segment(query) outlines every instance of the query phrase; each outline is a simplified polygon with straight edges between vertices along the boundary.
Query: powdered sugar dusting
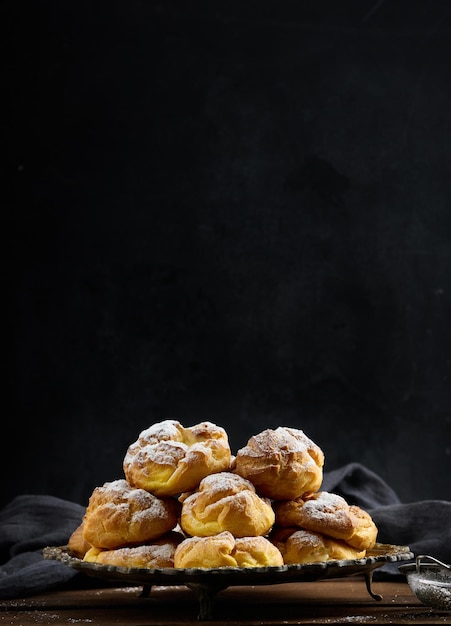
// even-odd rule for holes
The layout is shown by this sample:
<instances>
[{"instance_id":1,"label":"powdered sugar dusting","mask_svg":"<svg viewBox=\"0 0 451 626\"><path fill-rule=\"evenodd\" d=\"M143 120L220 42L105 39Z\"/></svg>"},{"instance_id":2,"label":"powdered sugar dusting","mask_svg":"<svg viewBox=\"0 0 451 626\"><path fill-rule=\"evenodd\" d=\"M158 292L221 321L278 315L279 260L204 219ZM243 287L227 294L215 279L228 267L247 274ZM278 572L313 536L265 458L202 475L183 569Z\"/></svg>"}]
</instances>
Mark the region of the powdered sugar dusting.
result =
<instances>
[{"instance_id":1,"label":"powdered sugar dusting","mask_svg":"<svg viewBox=\"0 0 451 626\"><path fill-rule=\"evenodd\" d=\"M322 491L312 495L312 496L304 502L304 509L309 512L309 516L320 518L326 515L335 515L341 511L348 512L349 507L345 499L337 494Z\"/></svg>"},{"instance_id":2,"label":"powdered sugar dusting","mask_svg":"<svg viewBox=\"0 0 451 626\"><path fill-rule=\"evenodd\" d=\"M174 440L182 440L183 427L177 420L165 420L164 421L156 423L141 432L139 438L141 444L147 444L154 445L163 441Z\"/></svg>"},{"instance_id":3,"label":"powdered sugar dusting","mask_svg":"<svg viewBox=\"0 0 451 626\"><path fill-rule=\"evenodd\" d=\"M154 495L142 489L136 488L132 488L124 478L104 484L103 486L96 489L96 493L101 496L102 502L118 511L122 510L131 517L131 522L138 522L147 519L166 518L168 515L168 508L167 503Z\"/></svg>"},{"instance_id":4,"label":"powdered sugar dusting","mask_svg":"<svg viewBox=\"0 0 451 626\"><path fill-rule=\"evenodd\" d=\"M124 469L128 470L131 466L144 468L149 464L154 464L176 468L181 461L198 453L211 455L214 445L218 446L220 440L222 444L221 453L225 456L230 453L226 431L210 422L203 422L192 427L184 428L177 420L165 420L149 427L140 434L138 440L129 446L124 458Z\"/></svg>"},{"instance_id":5,"label":"powdered sugar dusting","mask_svg":"<svg viewBox=\"0 0 451 626\"><path fill-rule=\"evenodd\" d=\"M208 492L217 496L221 494L230 495L230 492L236 494L242 491L247 490L251 491L255 494L255 487L250 481L236 474L229 472L220 472L206 476L201 482L199 486L199 490Z\"/></svg>"},{"instance_id":6,"label":"powdered sugar dusting","mask_svg":"<svg viewBox=\"0 0 451 626\"><path fill-rule=\"evenodd\" d=\"M172 559L175 547L173 543L159 543L161 544L146 545L124 548L120 548L116 550L117 555L129 558L138 557L136 556L151 558L159 561L161 560L168 561Z\"/></svg>"},{"instance_id":7,"label":"powdered sugar dusting","mask_svg":"<svg viewBox=\"0 0 451 626\"><path fill-rule=\"evenodd\" d=\"M283 455L287 453L305 453L314 450L318 452L320 451L317 445L305 435L302 430L285 427L279 427L276 429L267 429L258 434L251 437L246 446L237 452L237 454L245 454L251 456L260 456L263 454L273 456L276 451Z\"/></svg>"},{"instance_id":8,"label":"powdered sugar dusting","mask_svg":"<svg viewBox=\"0 0 451 626\"><path fill-rule=\"evenodd\" d=\"M296 542L300 542L303 546L307 546L314 549L318 548L322 542L320 536L316 533L301 529L296 531L291 535L290 540Z\"/></svg>"},{"instance_id":9,"label":"powdered sugar dusting","mask_svg":"<svg viewBox=\"0 0 451 626\"><path fill-rule=\"evenodd\" d=\"M115 492L119 494L124 494L129 491L130 491L131 487L130 486L125 479L118 479L104 484L103 487L96 488L100 491L109 492Z\"/></svg>"},{"instance_id":10,"label":"powdered sugar dusting","mask_svg":"<svg viewBox=\"0 0 451 626\"><path fill-rule=\"evenodd\" d=\"M188 449L187 445L181 442L175 441L164 441L154 445L145 445L139 450L138 457L145 461L149 460L160 465L172 465L177 464L180 460L184 458Z\"/></svg>"},{"instance_id":11,"label":"powdered sugar dusting","mask_svg":"<svg viewBox=\"0 0 451 626\"><path fill-rule=\"evenodd\" d=\"M146 544L135 546L123 547L110 551L100 552L97 560L101 563L119 565L129 567L141 567L150 568L173 567L175 550L179 541L175 541L172 537L167 540L163 539L153 544Z\"/></svg>"}]
</instances>

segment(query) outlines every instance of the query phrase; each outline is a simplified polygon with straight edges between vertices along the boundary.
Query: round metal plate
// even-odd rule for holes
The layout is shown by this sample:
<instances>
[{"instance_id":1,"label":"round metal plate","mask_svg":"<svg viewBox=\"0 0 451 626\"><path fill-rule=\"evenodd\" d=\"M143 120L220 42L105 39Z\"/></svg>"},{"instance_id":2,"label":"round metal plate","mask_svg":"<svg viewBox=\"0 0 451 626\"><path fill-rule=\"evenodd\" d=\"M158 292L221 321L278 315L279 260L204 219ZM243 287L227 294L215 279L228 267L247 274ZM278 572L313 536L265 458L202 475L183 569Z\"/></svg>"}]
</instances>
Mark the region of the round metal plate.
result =
<instances>
[{"instance_id":1,"label":"round metal plate","mask_svg":"<svg viewBox=\"0 0 451 626\"><path fill-rule=\"evenodd\" d=\"M44 548L44 558L60 561L75 569L82 571L89 575L111 581L123 582L127 585L155 585L164 586L197 584L219 588L237 585L263 585L302 581L312 581L328 578L343 577L371 572L387 563L413 559L414 555L407 546L401 546L377 543L374 548L368 552L365 558L354 560L335 560L313 563L275 567L253 568L238 568L228 567L212 569L199 568L189 569L166 568L156 569L127 568L86 562L71 555L66 546Z\"/></svg>"}]
</instances>

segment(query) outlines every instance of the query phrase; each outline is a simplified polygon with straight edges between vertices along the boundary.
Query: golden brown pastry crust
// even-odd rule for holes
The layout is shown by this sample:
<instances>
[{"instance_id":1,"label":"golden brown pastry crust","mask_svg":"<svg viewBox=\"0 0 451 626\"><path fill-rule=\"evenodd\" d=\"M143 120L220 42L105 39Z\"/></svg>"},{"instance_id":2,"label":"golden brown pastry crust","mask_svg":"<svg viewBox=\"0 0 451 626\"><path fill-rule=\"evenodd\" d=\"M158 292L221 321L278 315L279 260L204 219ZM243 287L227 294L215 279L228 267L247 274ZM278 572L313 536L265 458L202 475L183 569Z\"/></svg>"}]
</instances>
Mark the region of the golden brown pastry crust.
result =
<instances>
[{"instance_id":1,"label":"golden brown pastry crust","mask_svg":"<svg viewBox=\"0 0 451 626\"><path fill-rule=\"evenodd\" d=\"M130 568L140 568L149 569L170 568L174 568L174 554L177 546L183 541L184 537L181 533L171 531L153 543L136 546L119 548L112 550L103 550L96 548L90 548L84 556L84 561L107 565Z\"/></svg>"},{"instance_id":2,"label":"golden brown pastry crust","mask_svg":"<svg viewBox=\"0 0 451 626\"><path fill-rule=\"evenodd\" d=\"M254 485L246 479L230 472L222 472L207 476L201 482L197 490L190 494L183 494L181 498L182 506L180 524L186 534L194 536L211 536L227 530L236 537L267 535L274 523L275 516L269 499L261 497L257 494Z\"/></svg>"},{"instance_id":3,"label":"golden brown pastry crust","mask_svg":"<svg viewBox=\"0 0 451 626\"><path fill-rule=\"evenodd\" d=\"M82 520L79 526L75 529L69 538L68 543L68 549L71 554L76 557L82 559L91 546L84 538L83 533L84 525Z\"/></svg>"},{"instance_id":4,"label":"golden brown pastry crust","mask_svg":"<svg viewBox=\"0 0 451 626\"><path fill-rule=\"evenodd\" d=\"M344 498L336 494L323 491L293 500L274 503L274 508L277 526L296 526L308 530L318 532L333 538L343 540L351 546L359 550L371 549L375 544L378 530L370 515L358 506L348 504Z\"/></svg>"},{"instance_id":5,"label":"golden brown pastry crust","mask_svg":"<svg viewBox=\"0 0 451 626\"><path fill-rule=\"evenodd\" d=\"M246 446L238 450L234 462L236 472L253 483L260 494L275 500L283 500L294 499L307 493L317 491L322 484L324 459L323 451L300 430L286 427L279 427L274 430L268 429L250 438Z\"/></svg>"},{"instance_id":6,"label":"golden brown pastry crust","mask_svg":"<svg viewBox=\"0 0 451 626\"><path fill-rule=\"evenodd\" d=\"M235 538L228 530L210 537L193 537L185 539L176 549L174 559L174 567L179 568L206 568L239 567L243 568L281 566L283 565L283 558L278 548L263 536Z\"/></svg>"},{"instance_id":7,"label":"golden brown pastry crust","mask_svg":"<svg viewBox=\"0 0 451 626\"><path fill-rule=\"evenodd\" d=\"M136 489L130 486L125 480L119 479L95 488L90 498L83 520L83 539L94 547L104 549L111 549L148 542L157 539L174 528L177 523L180 510L180 503L174 498L160 498L141 489Z\"/></svg>"},{"instance_id":8,"label":"golden brown pastry crust","mask_svg":"<svg viewBox=\"0 0 451 626\"><path fill-rule=\"evenodd\" d=\"M316 532L291 527L275 527L269 538L272 543L281 551L285 565L330 561L328 560L356 559L363 558L366 554L365 550L359 550L342 541L331 538Z\"/></svg>"},{"instance_id":9,"label":"golden brown pastry crust","mask_svg":"<svg viewBox=\"0 0 451 626\"><path fill-rule=\"evenodd\" d=\"M232 456L226 430L207 421L185 429L177 420L166 420L155 424L140 433L138 440L129 446L123 461L123 467L126 479L133 486L144 489L160 497L174 496L186 491L194 490L201 480L210 473L229 470Z\"/></svg>"}]
</instances>

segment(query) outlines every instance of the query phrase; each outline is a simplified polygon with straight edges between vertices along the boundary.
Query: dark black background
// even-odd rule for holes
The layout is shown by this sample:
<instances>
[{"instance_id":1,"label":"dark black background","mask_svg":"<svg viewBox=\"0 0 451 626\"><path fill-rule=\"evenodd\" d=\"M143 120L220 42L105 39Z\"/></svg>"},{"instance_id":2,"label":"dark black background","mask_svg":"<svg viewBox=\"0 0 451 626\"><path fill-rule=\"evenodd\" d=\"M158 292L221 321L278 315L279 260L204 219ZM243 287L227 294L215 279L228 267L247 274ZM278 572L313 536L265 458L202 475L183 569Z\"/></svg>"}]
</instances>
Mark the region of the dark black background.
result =
<instances>
[{"instance_id":1,"label":"dark black background","mask_svg":"<svg viewBox=\"0 0 451 626\"><path fill-rule=\"evenodd\" d=\"M227 429L233 451L262 429L286 424L302 429L325 450L326 472L352 460L363 463L386 479L404 501L451 497L450 315L451 311L451 3L446 0L190 1L16 1L2 5L5 111L1 129L4 148L2 231L3 247L4 369L3 502L20 493L45 493L85 503L94 486L122 476L122 457L142 429L165 418L179 419L186 426L208 419Z\"/></svg>"}]
</instances>

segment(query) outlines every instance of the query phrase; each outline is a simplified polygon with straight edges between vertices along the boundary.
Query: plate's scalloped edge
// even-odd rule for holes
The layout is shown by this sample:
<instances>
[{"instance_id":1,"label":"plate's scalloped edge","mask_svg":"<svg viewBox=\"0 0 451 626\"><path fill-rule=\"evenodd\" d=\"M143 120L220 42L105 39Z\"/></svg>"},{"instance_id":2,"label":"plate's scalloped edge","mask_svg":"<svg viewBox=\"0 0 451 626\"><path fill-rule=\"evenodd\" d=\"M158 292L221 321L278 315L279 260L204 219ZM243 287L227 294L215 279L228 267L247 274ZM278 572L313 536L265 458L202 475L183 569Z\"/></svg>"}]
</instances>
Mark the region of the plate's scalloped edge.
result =
<instances>
[{"instance_id":1,"label":"plate's scalloped edge","mask_svg":"<svg viewBox=\"0 0 451 626\"><path fill-rule=\"evenodd\" d=\"M110 580L120 580L128 584L146 585L157 584L161 586L179 584L201 583L206 585L219 583L222 579L227 586L238 585L255 584L261 580L262 584L271 584L307 580L311 581L323 578L343 577L359 574L365 574L389 562L406 561L415 557L408 546L400 546L388 544L376 544L366 557L354 560L337 560L313 563L255 568L238 568L228 567L212 569L200 568L179 569L175 568L150 569L130 568L86 562L72 555L67 546L50 546L43 549L43 557L50 560L57 560L89 575Z\"/></svg>"}]
</instances>

